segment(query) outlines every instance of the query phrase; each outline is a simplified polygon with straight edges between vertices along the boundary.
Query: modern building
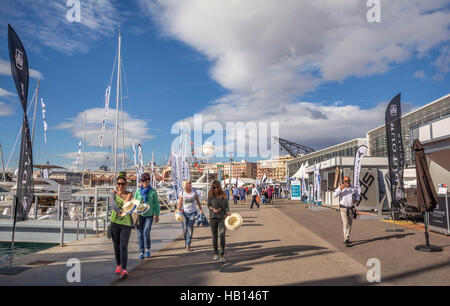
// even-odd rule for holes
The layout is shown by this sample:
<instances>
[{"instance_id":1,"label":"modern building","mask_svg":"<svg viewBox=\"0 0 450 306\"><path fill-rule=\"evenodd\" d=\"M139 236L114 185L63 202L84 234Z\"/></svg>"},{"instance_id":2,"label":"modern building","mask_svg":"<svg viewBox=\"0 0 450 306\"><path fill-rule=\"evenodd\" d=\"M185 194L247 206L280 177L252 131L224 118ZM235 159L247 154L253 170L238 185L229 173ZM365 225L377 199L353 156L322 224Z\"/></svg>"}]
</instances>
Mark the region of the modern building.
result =
<instances>
[{"instance_id":1,"label":"modern building","mask_svg":"<svg viewBox=\"0 0 450 306\"><path fill-rule=\"evenodd\" d=\"M324 149L300 156L287 162L287 169L289 177L295 174L299 169L302 164L310 166L335 157L354 157L359 146L363 145L367 145L366 139L362 138L358 138L346 142L329 147Z\"/></svg>"},{"instance_id":2,"label":"modern building","mask_svg":"<svg viewBox=\"0 0 450 306\"><path fill-rule=\"evenodd\" d=\"M401 120L403 145L405 154L405 168L414 167L414 152L412 149L413 140L418 137L418 128L425 125L446 117L450 116L450 94L449 94L411 112L402 116ZM386 129L385 124L378 127L367 132L366 136L368 145L369 156L387 157L388 152L387 152Z\"/></svg>"},{"instance_id":3,"label":"modern building","mask_svg":"<svg viewBox=\"0 0 450 306\"><path fill-rule=\"evenodd\" d=\"M257 178L261 180L266 174L267 179L271 180L274 182L285 182L287 173L286 172L286 164L292 160L292 158L289 154L285 156L281 156L278 158L270 160L263 160L257 162Z\"/></svg>"}]
</instances>

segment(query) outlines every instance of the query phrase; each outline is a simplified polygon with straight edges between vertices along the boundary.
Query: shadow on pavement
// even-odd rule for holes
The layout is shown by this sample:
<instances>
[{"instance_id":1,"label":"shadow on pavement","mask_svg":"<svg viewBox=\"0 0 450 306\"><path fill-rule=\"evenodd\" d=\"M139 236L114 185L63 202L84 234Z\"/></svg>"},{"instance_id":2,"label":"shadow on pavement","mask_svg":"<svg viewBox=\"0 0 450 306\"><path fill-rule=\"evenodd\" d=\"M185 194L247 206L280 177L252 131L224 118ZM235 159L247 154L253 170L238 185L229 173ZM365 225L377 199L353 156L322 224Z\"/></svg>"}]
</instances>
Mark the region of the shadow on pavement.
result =
<instances>
[{"instance_id":1,"label":"shadow on pavement","mask_svg":"<svg viewBox=\"0 0 450 306\"><path fill-rule=\"evenodd\" d=\"M375 238L368 240L364 240L352 241L352 246L354 246L369 243L382 240L386 240L393 239L393 238L400 239L409 236L416 235L413 233L408 233L406 234L396 234L388 236L384 236Z\"/></svg>"}]
</instances>

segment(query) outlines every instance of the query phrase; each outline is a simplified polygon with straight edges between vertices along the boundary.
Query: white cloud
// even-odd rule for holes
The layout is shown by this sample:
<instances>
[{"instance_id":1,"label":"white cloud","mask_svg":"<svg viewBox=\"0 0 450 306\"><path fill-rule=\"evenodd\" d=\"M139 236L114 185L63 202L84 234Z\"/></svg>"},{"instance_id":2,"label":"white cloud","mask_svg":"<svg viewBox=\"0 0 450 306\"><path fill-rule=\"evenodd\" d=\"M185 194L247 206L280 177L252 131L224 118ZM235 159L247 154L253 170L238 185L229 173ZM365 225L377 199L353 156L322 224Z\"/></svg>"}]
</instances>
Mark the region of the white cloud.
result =
<instances>
[{"instance_id":1,"label":"white cloud","mask_svg":"<svg viewBox=\"0 0 450 306\"><path fill-rule=\"evenodd\" d=\"M419 70L417 71L413 74L414 79L415 78L426 78L425 72L423 70Z\"/></svg>"},{"instance_id":2,"label":"white cloud","mask_svg":"<svg viewBox=\"0 0 450 306\"><path fill-rule=\"evenodd\" d=\"M91 108L77 114L77 116L69 119L55 127L55 129L64 129L69 130L74 138L83 139L84 127L84 115L86 112L86 144L90 146L98 146L104 112L104 108ZM128 113L124 112L124 123L125 145L126 149L131 147L133 138L134 136L136 145L141 142L154 138L154 135L149 134L148 121L132 117ZM115 131L115 109L110 109L108 113L107 124L104 135L103 146L105 148L112 146L113 140L113 134ZM119 148L122 148L122 129L120 125L119 130ZM119 124L121 123L121 119L119 117Z\"/></svg>"},{"instance_id":3,"label":"white cloud","mask_svg":"<svg viewBox=\"0 0 450 306\"><path fill-rule=\"evenodd\" d=\"M11 76L11 66L10 61L8 61L0 59L0 75L4 75ZM44 77L42 73L36 70L30 68L29 71L29 75L31 78L40 79L44 79Z\"/></svg>"},{"instance_id":4,"label":"white cloud","mask_svg":"<svg viewBox=\"0 0 450 306\"><path fill-rule=\"evenodd\" d=\"M69 22L66 17L70 7L66 6L66 0L57 1L37 0L32 1L22 0L17 0L7 4L7 8L1 10L0 15L0 24L4 24L1 20L9 20L15 17L15 22L14 26L18 31L20 28L20 35L25 39L35 42L39 41L38 46L42 44L62 52L70 55L78 53L87 53L89 46L92 42L101 38L111 36L118 28L120 22L119 13L115 6L120 2L113 0L98 0L80 1L81 7L81 23Z\"/></svg>"},{"instance_id":5,"label":"white cloud","mask_svg":"<svg viewBox=\"0 0 450 306\"><path fill-rule=\"evenodd\" d=\"M8 116L13 114L14 113L13 108L9 105L5 103L0 101L0 117L3 116Z\"/></svg>"},{"instance_id":6,"label":"white cloud","mask_svg":"<svg viewBox=\"0 0 450 306\"><path fill-rule=\"evenodd\" d=\"M0 88L0 97L10 96L14 96L14 94L2 88Z\"/></svg>"},{"instance_id":7,"label":"white cloud","mask_svg":"<svg viewBox=\"0 0 450 306\"><path fill-rule=\"evenodd\" d=\"M442 0L423 1L419 0L383 1L381 11L382 23L369 23L366 18L367 10L366 1L354 0L339 1L331 0L285 0L281 5L278 1L264 0L230 1L199 0L185 1L170 0L158 1L137 0L140 5L159 25L163 35L182 41L207 57L212 62L211 77L231 93L214 101L202 111L205 121L212 120L220 122L262 120L280 122L280 136L317 148L358 137L364 137L367 130L382 125L384 117L383 103L370 109L362 109L358 106L339 104L330 106L312 102L299 102L296 98L327 82L340 82L352 76L360 77L385 73L397 65L413 58L427 56L429 51L448 41L450 36L450 12L444 8L448 1Z\"/></svg>"},{"instance_id":8,"label":"white cloud","mask_svg":"<svg viewBox=\"0 0 450 306\"><path fill-rule=\"evenodd\" d=\"M112 169L114 168L114 158L112 154L107 152L96 151L98 152L85 152L85 161L84 163L85 169L93 169L91 170L99 169L99 167L105 165ZM78 151L74 152L70 152L57 155L71 160L70 165L65 167L72 170L76 163L77 155L78 155ZM131 163L130 158L125 154L125 166L130 169ZM79 158L79 165L75 168L78 170L82 169L83 164L82 161L82 152ZM121 167L122 157L122 150L118 154L118 167L122 168Z\"/></svg>"},{"instance_id":9,"label":"white cloud","mask_svg":"<svg viewBox=\"0 0 450 306\"><path fill-rule=\"evenodd\" d=\"M439 56L433 64L437 67L438 71L438 73L434 75L434 79L440 81L444 80L446 73L447 75L450 71L450 46L445 46L441 48Z\"/></svg>"}]
</instances>

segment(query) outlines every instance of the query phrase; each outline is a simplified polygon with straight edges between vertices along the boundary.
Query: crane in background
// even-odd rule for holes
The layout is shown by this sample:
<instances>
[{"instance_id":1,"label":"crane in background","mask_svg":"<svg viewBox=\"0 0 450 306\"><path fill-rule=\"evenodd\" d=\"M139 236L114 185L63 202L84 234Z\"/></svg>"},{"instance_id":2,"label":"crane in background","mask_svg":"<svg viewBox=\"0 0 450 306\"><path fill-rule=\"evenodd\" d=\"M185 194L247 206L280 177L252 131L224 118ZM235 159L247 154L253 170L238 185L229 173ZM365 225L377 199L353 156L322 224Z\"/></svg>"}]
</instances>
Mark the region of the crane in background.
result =
<instances>
[{"instance_id":1,"label":"crane in background","mask_svg":"<svg viewBox=\"0 0 450 306\"><path fill-rule=\"evenodd\" d=\"M274 137L273 136L274 140L278 141L280 145L282 148L280 149L284 149L294 158L300 157L302 155L311 153L315 151L315 150L309 147L295 143L291 141L287 140L278 137Z\"/></svg>"}]
</instances>

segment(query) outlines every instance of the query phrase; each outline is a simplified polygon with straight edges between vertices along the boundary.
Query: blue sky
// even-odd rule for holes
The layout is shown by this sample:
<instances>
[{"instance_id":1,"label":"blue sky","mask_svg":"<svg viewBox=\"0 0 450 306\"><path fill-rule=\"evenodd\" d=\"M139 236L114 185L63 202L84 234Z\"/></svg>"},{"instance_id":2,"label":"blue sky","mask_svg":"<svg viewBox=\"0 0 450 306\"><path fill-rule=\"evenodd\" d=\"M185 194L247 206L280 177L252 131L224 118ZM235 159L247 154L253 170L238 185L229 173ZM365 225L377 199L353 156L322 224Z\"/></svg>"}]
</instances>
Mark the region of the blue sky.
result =
<instances>
[{"instance_id":1,"label":"blue sky","mask_svg":"<svg viewBox=\"0 0 450 306\"><path fill-rule=\"evenodd\" d=\"M21 111L12 79L8 74L7 23L11 24L22 39L34 77L30 79L29 100L36 86L37 77L41 78L39 97L43 97L47 107L48 143L44 145L41 114L38 106L34 152L35 164L47 162L67 166L73 164L82 132L82 113L89 111L88 167L95 168L102 163L108 150L95 145L100 131L104 102L104 93L110 78L116 50L119 20L123 36L122 55L129 95L123 102L126 114L127 160L132 161L131 138L135 138L143 145L144 159L148 163L154 148L157 163L162 163L171 150L171 144L175 137L171 132L172 125L179 120L191 121L195 112L214 122L265 120L269 122L280 122L280 136L318 149L357 137L364 137L367 130L383 124L385 104L401 91L405 111L424 105L449 93L450 50L449 41L450 10L446 1L398 1L394 4L381 0L381 23L370 24L364 19L368 8L355 1L324 1L320 7L307 1L287 1L282 8L276 6L274 1L247 1L227 3L219 1L157 1L135 0L123 1L105 0L99 1L81 0L81 23L69 23L66 18L66 1L5 1L0 2L0 60L0 138L6 163L21 125ZM110 106L115 108L115 82L114 78ZM8 167L13 168L18 161L18 148Z\"/></svg>"}]
</instances>

